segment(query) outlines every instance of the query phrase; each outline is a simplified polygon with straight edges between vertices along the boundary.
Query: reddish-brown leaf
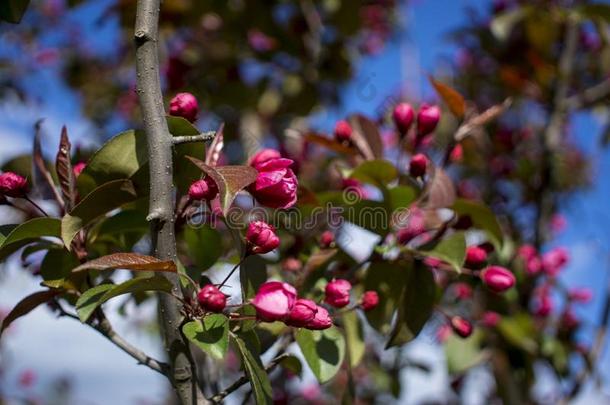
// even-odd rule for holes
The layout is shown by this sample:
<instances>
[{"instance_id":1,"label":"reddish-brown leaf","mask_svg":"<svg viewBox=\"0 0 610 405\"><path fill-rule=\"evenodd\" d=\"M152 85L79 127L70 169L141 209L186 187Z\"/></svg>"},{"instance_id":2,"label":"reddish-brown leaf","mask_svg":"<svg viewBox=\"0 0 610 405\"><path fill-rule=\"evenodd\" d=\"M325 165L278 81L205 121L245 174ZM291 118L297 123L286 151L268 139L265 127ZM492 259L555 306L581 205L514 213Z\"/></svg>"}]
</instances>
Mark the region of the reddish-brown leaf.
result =
<instances>
[{"instance_id":1,"label":"reddish-brown leaf","mask_svg":"<svg viewBox=\"0 0 610 405\"><path fill-rule=\"evenodd\" d=\"M33 140L33 162L31 183L33 192L35 197L39 197L44 199L55 198L60 206L63 206L63 201L56 189L53 179L42 154L41 139L40 141L41 133L42 119L36 122L35 127L35 132Z\"/></svg>"},{"instance_id":2,"label":"reddish-brown leaf","mask_svg":"<svg viewBox=\"0 0 610 405\"><path fill-rule=\"evenodd\" d=\"M357 114L350 117L349 121L353 129L352 138L351 136L352 141L363 157L367 160L381 159L383 156L383 144L377 124L368 118L360 114Z\"/></svg>"},{"instance_id":3,"label":"reddish-brown leaf","mask_svg":"<svg viewBox=\"0 0 610 405\"><path fill-rule=\"evenodd\" d=\"M224 136L223 132L224 128L224 122L219 127L213 140L209 148L208 148L205 160L205 164L213 167L217 166L222 150L224 146Z\"/></svg>"},{"instance_id":4,"label":"reddish-brown leaf","mask_svg":"<svg viewBox=\"0 0 610 405\"><path fill-rule=\"evenodd\" d=\"M335 140L319 134L313 133L308 133L304 135L304 138L307 142L319 145L325 148L333 151L339 153L349 155L354 155L358 152L356 149L346 146L340 143Z\"/></svg>"},{"instance_id":5,"label":"reddish-brown leaf","mask_svg":"<svg viewBox=\"0 0 610 405\"><path fill-rule=\"evenodd\" d=\"M46 290L42 291L36 292L24 298L15 306L3 320L0 330L1 335L7 327L15 320L27 314L40 305L48 302L62 291L56 290Z\"/></svg>"},{"instance_id":6,"label":"reddish-brown leaf","mask_svg":"<svg viewBox=\"0 0 610 405\"><path fill-rule=\"evenodd\" d=\"M448 106L451 112L459 119L463 118L466 110L466 104L464 99L461 94L452 88L438 81L431 77L429 77L430 82L434 87L437 92L445 102Z\"/></svg>"},{"instance_id":7,"label":"reddish-brown leaf","mask_svg":"<svg viewBox=\"0 0 610 405\"><path fill-rule=\"evenodd\" d=\"M115 253L98 258L85 263L73 269L72 273L91 269L94 270L105 270L124 269L136 271L150 271L177 272L177 267L173 261L162 261L154 257L135 253Z\"/></svg>"},{"instance_id":8,"label":"reddish-brown leaf","mask_svg":"<svg viewBox=\"0 0 610 405\"><path fill-rule=\"evenodd\" d=\"M424 193L426 200L424 207L431 209L446 208L452 206L456 199L456 191L453 182L441 167L435 167L433 176L428 182L427 189Z\"/></svg>"},{"instance_id":9,"label":"reddish-brown leaf","mask_svg":"<svg viewBox=\"0 0 610 405\"><path fill-rule=\"evenodd\" d=\"M59 181L60 187L65 205L66 211L70 211L74 206L76 202L76 188L75 177L72 169L71 156L71 144L69 140L66 127L64 125L61 132L59 148L56 158L56 171Z\"/></svg>"},{"instance_id":10,"label":"reddish-brown leaf","mask_svg":"<svg viewBox=\"0 0 610 405\"><path fill-rule=\"evenodd\" d=\"M215 181L218 186L222 211L226 215L237 194L251 184L256 181L258 172L253 168L249 166L223 166L214 168L195 158L186 155L189 160Z\"/></svg>"}]
</instances>

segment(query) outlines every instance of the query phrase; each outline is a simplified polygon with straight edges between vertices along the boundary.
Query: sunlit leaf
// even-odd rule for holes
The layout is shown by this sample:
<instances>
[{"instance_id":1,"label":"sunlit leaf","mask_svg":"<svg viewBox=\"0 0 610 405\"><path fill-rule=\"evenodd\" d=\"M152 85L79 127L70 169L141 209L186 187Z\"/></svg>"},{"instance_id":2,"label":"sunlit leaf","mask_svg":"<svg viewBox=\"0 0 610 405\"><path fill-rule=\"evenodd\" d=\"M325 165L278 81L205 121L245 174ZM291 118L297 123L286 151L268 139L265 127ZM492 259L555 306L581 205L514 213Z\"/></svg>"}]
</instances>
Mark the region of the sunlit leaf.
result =
<instances>
[{"instance_id":1,"label":"sunlit leaf","mask_svg":"<svg viewBox=\"0 0 610 405\"><path fill-rule=\"evenodd\" d=\"M217 359L222 359L227 354L229 339L229 321L227 317L221 314L211 314L206 316L201 320L197 320L186 323L182 328L184 335L194 344L202 350Z\"/></svg>"},{"instance_id":2,"label":"sunlit leaf","mask_svg":"<svg viewBox=\"0 0 610 405\"><path fill-rule=\"evenodd\" d=\"M364 356L366 348L364 337L364 333L363 326L356 311L348 311L342 315L343 325L345 332L346 345L350 366L353 368L357 366L362 360Z\"/></svg>"},{"instance_id":3,"label":"sunlit leaf","mask_svg":"<svg viewBox=\"0 0 610 405\"><path fill-rule=\"evenodd\" d=\"M304 329L299 329L296 334L296 341L306 361L314 375L320 383L325 383L332 379L340 369L344 359L345 353L345 340L339 330L335 327L330 328L322 331L315 331Z\"/></svg>"},{"instance_id":4,"label":"sunlit leaf","mask_svg":"<svg viewBox=\"0 0 610 405\"><path fill-rule=\"evenodd\" d=\"M250 382L254 396L255 401L257 405L269 405L273 403L272 398L272 388L267 374L260 359L259 349L256 346L251 333L246 335L234 335L233 337L241 357L244 370Z\"/></svg>"},{"instance_id":5,"label":"sunlit leaf","mask_svg":"<svg viewBox=\"0 0 610 405\"><path fill-rule=\"evenodd\" d=\"M484 204L470 200L458 199L451 208L460 215L468 215L472 220L474 226L486 232L496 249L500 250L502 245L503 235L502 230L493 211Z\"/></svg>"},{"instance_id":6,"label":"sunlit leaf","mask_svg":"<svg viewBox=\"0 0 610 405\"><path fill-rule=\"evenodd\" d=\"M77 314L82 322L86 322L98 307L110 299L125 294L133 294L150 291L159 291L167 293L171 293L173 286L171 282L165 277L158 275L151 277L137 277L117 285L111 284L102 284L85 291L79 298L76 304Z\"/></svg>"},{"instance_id":7,"label":"sunlit leaf","mask_svg":"<svg viewBox=\"0 0 610 405\"><path fill-rule=\"evenodd\" d=\"M71 242L79 231L96 219L128 202L134 201L137 197L136 192L130 180L113 180L97 188L81 200L70 213L66 214L62 219L61 224L61 236L66 246L70 246Z\"/></svg>"},{"instance_id":8,"label":"sunlit leaf","mask_svg":"<svg viewBox=\"0 0 610 405\"><path fill-rule=\"evenodd\" d=\"M35 241L39 240L44 237L60 237L61 229L61 223L59 219L42 217L33 219L18 225L8 225L0 226L0 259L3 259L20 248Z\"/></svg>"},{"instance_id":9,"label":"sunlit leaf","mask_svg":"<svg viewBox=\"0 0 610 405\"><path fill-rule=\"evenodd\" d=\"M456 232L444 238L439 241L421 246L418 250L421 254L443 260L453 266L456 272L460 273L465 260L466 244L465 236L463 232Z\"/></svg>"}]
</instances>

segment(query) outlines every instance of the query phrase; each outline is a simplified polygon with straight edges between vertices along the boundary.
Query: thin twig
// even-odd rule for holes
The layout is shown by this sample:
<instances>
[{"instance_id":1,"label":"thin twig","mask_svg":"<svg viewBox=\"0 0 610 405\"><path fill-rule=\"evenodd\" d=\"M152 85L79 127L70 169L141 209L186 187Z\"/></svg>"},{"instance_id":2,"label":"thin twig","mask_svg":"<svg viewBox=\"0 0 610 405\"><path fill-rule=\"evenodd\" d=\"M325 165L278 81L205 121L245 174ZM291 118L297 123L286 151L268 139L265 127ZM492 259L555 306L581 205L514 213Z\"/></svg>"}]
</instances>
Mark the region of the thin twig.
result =
<instances>
[{"instance_id":1,"label":"thin twig","mask_svg":"<svg viewBox=\"0 0 610 405\"><path fill-rule=\"evenodd\" d=\"M247 376L245 374L228 387L226 389L215 395L209 399L213 403L220 403L226 397L244 385L249 381ZM289 353L285 353L280 355L275 358L265 367L265 372L269 373L275 369L285 358L289 357Z\"/></svg>"},{"instance_id":2,"label":"thin twig","mask_svg":"<svg viewBox=\"0 0 610 405\"><path fill-rule=\"evenodd\" d=\"M566 109L573 110L584 108L601 101L610 96L610 79L606 79L600 83L585 90L580 93L567 98L564 102Z\"/></svg>"},{"instance_id":3,"label":"thin twig","mask_svg":"<svg viewBox=\"0 0 610 405\"><path fill-rule=\"evenodd\" d=\"M43 210L40 206L27 196L23 196L22 198L29 202L32 206L33 206L41 213L46 217L50 217L49 216L44 209Z\"/></svg>"},{"instance_id":4,"label":"thin twig","mask_svg":"<svg viewBox=\"0 0 610 405\"><path fill-rule=\"evenodd\" d=\"M101 321L97 323L88 322L87 325L94 329L126 353L136 360L140 364L144 365L161 374L167 376L169 365L159 361L149 356L139 349L129 343L115 332L107 318L103 317ZM67 311L58 303L55 304L61 316L67 317L76 320L80 322L79 317Z\"/></svg>"},{"instance_id":5,"label":"thin twig","mask_svg":"<svg viewBox=\"0 0 610 405\"><path fill-rule=\"evenodd\" d=\"M186 143L201 142L205 142L214 139L216 132L214 131L207 131L209 132L204 132L200 134L191 136L176 136L172 138L172 143L175 145Z\"/></svg>"}]
</instances>

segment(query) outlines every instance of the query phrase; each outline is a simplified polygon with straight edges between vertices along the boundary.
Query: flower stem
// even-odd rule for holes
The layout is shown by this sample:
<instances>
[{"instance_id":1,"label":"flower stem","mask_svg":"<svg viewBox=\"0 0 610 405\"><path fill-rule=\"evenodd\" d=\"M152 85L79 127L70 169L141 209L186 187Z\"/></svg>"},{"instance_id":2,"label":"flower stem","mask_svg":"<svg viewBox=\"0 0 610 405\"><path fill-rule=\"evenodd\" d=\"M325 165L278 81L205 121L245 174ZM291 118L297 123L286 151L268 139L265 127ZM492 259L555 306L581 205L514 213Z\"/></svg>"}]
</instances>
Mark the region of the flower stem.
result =
<instances>
[{"instance_id":1,"label":"flower stem","mask_svg":"<svg viewBox=\"0 0 610 405\"><path fill-rule=\"evenodd\" d=\"M49 217L49 215L36 203L27 196L25 196L21 197L27 201L46 217Z\"/></svg>"},{"instance_id":2,"label":"flower stem","mask_svg":"<svg viewBox=\"0 0 610 405\"><path fill-rule=\"evenodd\" d=\"M241 259L233 268L225 278L219 285L218 287L219 289L223 287L233 274L239 266L243 263L247 256L245 253L244 255Z\"/></svg>"}]
</instances>

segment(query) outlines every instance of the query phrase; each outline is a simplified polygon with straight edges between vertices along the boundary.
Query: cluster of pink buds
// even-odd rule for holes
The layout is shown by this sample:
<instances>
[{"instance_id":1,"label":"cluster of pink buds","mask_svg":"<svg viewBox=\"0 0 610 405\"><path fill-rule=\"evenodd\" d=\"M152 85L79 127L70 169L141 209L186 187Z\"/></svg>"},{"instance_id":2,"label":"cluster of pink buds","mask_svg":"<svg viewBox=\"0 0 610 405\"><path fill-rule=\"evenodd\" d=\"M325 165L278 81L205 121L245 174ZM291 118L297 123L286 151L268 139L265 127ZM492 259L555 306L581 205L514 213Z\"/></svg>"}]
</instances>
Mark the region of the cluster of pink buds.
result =
<instances>
[{"instance_id":1,"label":"cluster of pink buds","mask_svg":"<svg viewBox=\"0 0 610 405\"><path fill-rule=\"evenodd\" d=\"M421 139L435 130L440 120L440 108L435 105L429 105L425 103L421 105L417 115L417 137ZM414 111L411 105L403 102L396 105L393 111L392 116L395 125L398 131L402 136L406 135L414 121Z\"/></svg>"},{"instance_id":2,"label":"cluster of pink buds","mask_svg":"<svg viewBox=\"0 0 610 405\"><path fill-rule=\"evenodd\" d=\"M249 224L246 235L247 247L249 253L254 254L265 254L277 248L281 241L275 232L275 228L263 221L254 221Z\"/></svg>"},{"instance_id":3,"label":"cluster of pink buds","mask_svg":"<svg viewBox=\"0 0 610 405\"><path fill-rule=\"evenodd\" d=\"M257 318L262 321L269 322L281 321L290 326L298 327L302 327L313 330L321 330L326 329L332 326L332 320L327 310L323 307L310 300L301 298L297 298L297 293L294 287L290 284L278 281L270 281L261 285L257 293L251 303L256 310Z\"/></svg>"}]
</instances>

